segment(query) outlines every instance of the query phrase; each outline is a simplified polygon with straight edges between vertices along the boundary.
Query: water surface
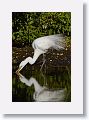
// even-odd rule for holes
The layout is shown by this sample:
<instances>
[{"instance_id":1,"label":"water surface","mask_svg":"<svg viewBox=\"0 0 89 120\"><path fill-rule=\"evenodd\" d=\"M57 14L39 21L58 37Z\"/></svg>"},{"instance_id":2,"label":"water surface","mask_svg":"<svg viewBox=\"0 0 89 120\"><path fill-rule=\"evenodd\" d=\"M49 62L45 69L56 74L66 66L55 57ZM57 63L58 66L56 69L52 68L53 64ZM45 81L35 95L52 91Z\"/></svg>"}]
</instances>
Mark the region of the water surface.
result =
<instances>
[{"instance_id":1,"label":"water surface","mask_svg":"<svg viewBox=\"0 0 89 120\"><path fill-rule=\"evenodd\" d=\"M39 85L47 87L49 90L53 90L60 89L58 90L65 89L66 91L65 99L62 101L66 102L70 102L71 100L71 79L70 70L70 66L63 66L57 67L59 66L54 67L50 67L44 66L42 71L40 71L40 66L36 66L26 65L21 72L22 75L28 80L32 77L34 77L39 84ZM15 72L18 67L18 65L13 65L12 83L12 101L15 102L33 102L35 101L33 97L34 91L35 93L34 85L30 86L27 86L25 83L21 82L18 76Z\"/></svg>"}]
</instances>

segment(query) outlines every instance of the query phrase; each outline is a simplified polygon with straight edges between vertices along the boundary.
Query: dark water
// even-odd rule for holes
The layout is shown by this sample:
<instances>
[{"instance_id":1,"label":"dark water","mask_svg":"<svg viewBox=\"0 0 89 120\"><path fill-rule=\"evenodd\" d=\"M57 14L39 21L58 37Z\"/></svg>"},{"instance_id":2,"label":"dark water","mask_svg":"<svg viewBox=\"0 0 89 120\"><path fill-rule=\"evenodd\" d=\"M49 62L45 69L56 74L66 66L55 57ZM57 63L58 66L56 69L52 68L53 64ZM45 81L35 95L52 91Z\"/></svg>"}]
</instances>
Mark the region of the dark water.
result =
<instances>
[{"instance_id":1,"label":"dark water","mask_svg":"<svg viewBox=\"0 0 89 120\"><path fill-rule=\"evenodd\" d=\"M53 91L57 89L62 90L60 89L65 89L66 91L65 97L63 101L66 102L71 102L71 73L70 75L71 71L71 70L70 66L51 67L47 68L47 66L44 66L42 71L40 71L40 66L34 66L26 65L21 72L22 75L28 80L30 80L31 77L35 78L37 82L38 82L40 86L44 86L49 90L53 90ZM18 75L14 72L18 69L18 65L13 65L12 87L12 101L15 102L31 102L35 101L33 97L34 91L35 93L34 85L30 86L28 86L20 80Z\"/></svg>"}]
</instances>

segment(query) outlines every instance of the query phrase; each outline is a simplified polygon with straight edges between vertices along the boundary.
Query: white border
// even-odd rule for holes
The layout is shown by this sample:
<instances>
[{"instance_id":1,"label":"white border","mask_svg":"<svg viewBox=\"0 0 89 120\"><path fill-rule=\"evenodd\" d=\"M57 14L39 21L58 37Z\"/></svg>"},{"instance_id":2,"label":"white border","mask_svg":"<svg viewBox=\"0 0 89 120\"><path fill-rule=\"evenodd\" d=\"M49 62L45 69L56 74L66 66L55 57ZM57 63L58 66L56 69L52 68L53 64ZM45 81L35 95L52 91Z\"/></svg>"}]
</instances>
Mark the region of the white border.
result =
<instances>
[{"instance_id":1,"label":"white border","mask_svg":"<svg viewBox=\"0 0 89 120\"><path fill-rule=\"evenodd\" d=\"M7 1L3 0L1 4L0 2L0 9L1 13L0 20L0 33L1 31L0 38L0 56L1 54L0 63L0 68L1 66L0 75L1 73L0 80L0 113L7 114L83 114L83 7L82 0L56 0L52 0L51 2L47 0L21 0L9 0ZM71 30L72 34L71 41L71 63L72 61L71 68L71 102L12 102L12 36L12 12L16 12L15 11L19 12L20 10L21 12L28 11L37 11L46 12L51 11L58 12L71 12L71 24L72 22Z\"/></svg>"}]
</instances>

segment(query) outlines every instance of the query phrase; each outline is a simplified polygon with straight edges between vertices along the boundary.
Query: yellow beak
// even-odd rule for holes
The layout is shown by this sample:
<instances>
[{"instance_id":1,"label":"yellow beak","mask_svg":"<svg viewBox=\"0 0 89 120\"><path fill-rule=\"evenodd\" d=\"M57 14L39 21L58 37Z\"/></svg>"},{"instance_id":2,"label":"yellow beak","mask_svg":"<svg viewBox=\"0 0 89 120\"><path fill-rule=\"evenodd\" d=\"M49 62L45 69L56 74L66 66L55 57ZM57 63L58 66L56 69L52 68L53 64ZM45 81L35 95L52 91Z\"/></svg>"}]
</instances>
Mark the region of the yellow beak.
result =
<instances>
[{"instance_id":1,"label":"yellow beak","mask_svg":"<svg viewBox=\"0 0 89 120\"><path fill-rule=\"evenodd\" d=\"M22 68L18 68L18 70L16 70L16 74L20 74L19 73L21 69Z\"/></svg>"}]
</instances>

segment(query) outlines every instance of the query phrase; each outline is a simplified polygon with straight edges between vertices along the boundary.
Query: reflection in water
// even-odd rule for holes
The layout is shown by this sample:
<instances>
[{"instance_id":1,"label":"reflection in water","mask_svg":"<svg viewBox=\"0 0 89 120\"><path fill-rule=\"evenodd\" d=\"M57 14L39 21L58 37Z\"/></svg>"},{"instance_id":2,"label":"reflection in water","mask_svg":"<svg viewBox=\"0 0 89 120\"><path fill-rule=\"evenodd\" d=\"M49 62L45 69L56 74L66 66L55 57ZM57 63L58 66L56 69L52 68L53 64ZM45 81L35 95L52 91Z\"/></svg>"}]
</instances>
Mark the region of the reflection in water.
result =
<instances>
[{"instance_id":1,"label":"reflection in water","mask_svg":"<svg viewBox=\"0 0 89 120\"><path fill-rule=\"evenodd\" d=\"M12 101L15 102L26 102L43 101L59 101L70 102L71 100L71 81L70 70L70 66L51 67L45 66L47 67L43 70L45 71L40 72L40 67L39 65L31 66L27 65L21 72L22 73L18 75L15 73L18 67L17 65L13 65L12 83ZM41 89L37 91L35 84L40 87L37 88L41 88ZM32 86L31 84L32 82ZM60 95L60 99L59 97ZM28 83L30 84L27 84ZM40 91L42 92L39 92ZM46 97L43 97L44 96Z\"/></svg>"},{"instance_id":2,"label":"reflection in water","mask_svg":"<svg viewBox=\"0 0 89 120\"><path fill-rule=\"evenodd\" d=\"M35 91L33 95L33 98L34 100L39 102L40 101L50 101L48 102L56 101L54 102L60 101L64 101L65 99L66 94L66 90L64 89L59 90L61 89L49 89L45 86L41 86L36 79L32 77L28 80L21 74L20 73L18 74L19 76L20 81L24 83L28 86L30 86L34 85Z\"/></svg>"}]
</instances>

